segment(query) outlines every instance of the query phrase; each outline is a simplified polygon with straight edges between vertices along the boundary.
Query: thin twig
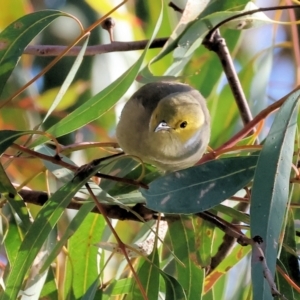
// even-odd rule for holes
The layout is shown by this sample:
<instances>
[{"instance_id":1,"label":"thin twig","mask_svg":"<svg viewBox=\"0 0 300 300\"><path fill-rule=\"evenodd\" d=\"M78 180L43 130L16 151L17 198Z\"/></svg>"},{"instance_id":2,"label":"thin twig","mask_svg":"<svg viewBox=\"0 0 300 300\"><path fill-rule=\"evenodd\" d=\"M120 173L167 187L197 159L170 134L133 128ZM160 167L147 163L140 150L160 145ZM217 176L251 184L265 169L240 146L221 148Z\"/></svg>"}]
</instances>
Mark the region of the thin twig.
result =
<instances>
[{"instance_id":1,"label":"thin twig","mask_svg":"<svg viewBox=\"0 0 300 300\"><path fill-rule=\"evenodd\" d=\"M286 274L284 270L277 265L276 268L276 269L282 276L287 282L290 286L292 286L299 294L300 292L300 288L297 284L297 283L292 280L288 274Z\"/></svg>"},{"instance_id":2,"label":"thin twig","mask_svg":"<svg viewBox=\"0 0 300 300\"><path fill-rule=\"evenodd\" d=\"M143 50L146 46L149 40L140 40L142 41L126 42L118 42L114 41L113 43L101 45L92 46L88 46L85 53L85 56L92 56L94 55L112 52L124 51ZM48 45L36 45L34 46L29 46L25 49L23 53L38 56L56 56L62 53L68 46ZM267 11L271 11L281 9L287 9L300 8L300 5L288 5L286 6L278 6L263 8L258 9L242 13L235 16L230 17L215 25L209 32L207 36L208 40L212 36L213 32L219 28L223 25L232 20L259 12ZM168 37L164 37L162 38L158 38L153 41L149 48L162 48L168 39ZM81 50L81 46L75 46L67 52L64 56L77 56ZM1 51L1 45L0 48Z\"/></svg>"},{"instance_id":3,"label":"thin twig","mask_svg":"<svg viewBox=\"0 0 300 300\"><path fill-rule=\"evenodd\" d=\"M148 298L146 294L145 290L141 282L139 277L133 267L127 252L125 244L122 242L114 228L111 223L106 213L106 209L97 199L93 192L88 183L85 184L85 185L90 195L94 201L96 206L101 214L102 214L106 222L117 242L119 247L123 253L124 256L132 272L134 278L137 284L144 299L147 300Z\"/></svg>"},{"instance_id":4,"label":"thin twig","mask_svg":"<svg viewBox=\"0 0 300 300\"><path fill-rule=\"evenodd\" d=\"M224 234L222 243L219 247L217 252L211 259L210 267L209 272L210 273L223 261L233 248L236 241L236 237L235 237L230 233L232 232L228 232ZM249 201L247 202L240 202L236 208L238 211L245 212L249 206ZM238 225L242 224L241 223L238 219L233 219L230 223L232 228L233 228L238 231ZM238 240L241 240L242 235L240 235Z\"/></svg>"},{"instance_id":5,"label":"thin twig","mask_svg":"<svg viewBox=\"0 0 300 300\"><path fill-rule=\"evenodd\" d=\"M84 56L92 56L105 53L116 52L130 51L139 50L144 50L149 40L140 40L142 41L127 42L123 42L115 41L109 44L105 44L92 46L87 47ZM57 56L66 50L67 46L49 45L36 45L34 46L29 46L24 50L24 54L39 56ZM163 38L156 38L151 44L149 48L162 48L168 39L167 36ZM79 46L75 46L69 50L64 56L77 56L82 48ZM0 48L1 51L1 45Z\"/></svg>"},{"instance_id":6,"label":"thin twig","mask_svg":"<svg viewBox=\"0 0 300 300\"><path fill-rule=\"evenodd\" d=\"M203 156L197 164L201 164L205 162L213 159L217 156L218 156L219 151L223 151L222 152L226 149L232 148L235 144L247 135L259 122L265 118L270 114L280 108L290 95L299 90L300 86L300 85L293 90L285 96L276 102L272 104L263 110L255 117L247 125L231 138L213 152L208 153Z\"/></svg>"},{"instance_id":7,"label":"thin twig","mask_svg":"<svg viewBox=\"0 0 300 300\"><path fill-rule=\"evenodd\" d=\"M182 13L185 11L179 7L174 3L172 1L168 3L168 6L174 9L174 11L176 11Z\"/></svg>"},{"instance_id":8,"label":"thin twig","mask_svg":"<svg viewBox=\"0 0 300 300\"><path fill-rule=\"evenodd\" d=\"M89 164L79 167L76 166L68 163L62 160L58 155L54 156L49 156L32 150L22 146L16 144L12 144L11 147L20 151L28 154L35 157L48 161L66 168L72 171L77 175L86 167L91 166L89 167L94 167L104 160L123 155L125 153L118 153L110 156L97 159L93 161ZM148 186L144 184L141 182L129 179L117 177L101 173L98 172L95 176L98 177L105 179L112 180L118 182L148 189Z\"/></svg>"},{"instance_id":9,"label":"thin twig","mask_svg":"<svg viewBox=\"0 0 300 300\"><path fill-rule=\"evenodd\" d=\"M213 27L211 29L207 35L206 38L209 39L211 38L215 31L221 27L223 25L233 20L240 18L244 16L255 14L255 13L268 11L281 10L291 9L300 8L300 5L286 5L284 6L277 6L269 7L261 8L263 7L254 10L250 10L239 14L228 18L220 22Z\"/></svg>"},{"instance_id":10,"label":"thin twig","mask_svg":"<svg viewBox=\"0 0 300 300\"><path fill-rule=\"evenodd\" d=\"M249 238L243 234L241 230L236 226L207 211L202 212L196 214L196 215L201 218L212 223L213 224L221 230L232 237L234 237L240 245L245 246L246 246L252 243L251 242Z\"/></svg>"}]
</instances>

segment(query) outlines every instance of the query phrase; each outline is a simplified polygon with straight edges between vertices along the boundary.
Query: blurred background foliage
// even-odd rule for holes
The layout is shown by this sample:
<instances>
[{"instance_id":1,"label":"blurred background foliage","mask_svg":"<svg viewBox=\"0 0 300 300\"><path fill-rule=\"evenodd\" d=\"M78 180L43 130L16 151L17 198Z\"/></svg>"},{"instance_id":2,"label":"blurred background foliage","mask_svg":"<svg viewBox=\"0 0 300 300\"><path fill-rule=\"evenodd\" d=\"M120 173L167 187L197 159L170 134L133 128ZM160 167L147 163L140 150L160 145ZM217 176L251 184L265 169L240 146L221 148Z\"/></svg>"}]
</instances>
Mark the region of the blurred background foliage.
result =
<instances>
[{"instance_id":1,"label":"blurred background foliage","mask_svg":"<svg viewBox=\"0 0 300 300\"><path fill-rule=\"evenodd\" d=\"M122 254L116 254L105 264L114 248L111 244L95 246L99 242L116 242L111 232L100 215L90 213L75 225L74 229L68 227L76 212L68 211L62 215L47 241L52 247L43 246L50 254L56 242L56 235L60 238L69 230L69 237L59 255L52 258L53 263L40 278L29 267L18 289L23 290L22 299L55 299L121 299L128 293L127 299L143 299ZM199 219L184 218L179 222L172 223L163 245L159 247L160 269L165 271L163 279L148 260L137 258L131 261L142 281L149 279L149 290L155 290L148 299L164 299L195 299L191 295L198 295L198 299L252 299L249 259L250 248L235 244L215 273L210 273L205 279L205 271L197 266L207 267L223 240L224 234L209 223ZM278 24L266 24L243 31L220 28L226 41L254 117L263 109L291 91L299 82L298 66L299 60L298 27L294 24L286 26ZM212 134L210 145L213 149L221 145L243 127L239 113L216 54L201 46L195 50L180 74L181 81L189 84L200 91L207 100L212 120ZM106 53L85 57L71 85L54 111L43 125L43 130L47 130L83 104L94 95L105 89L133 65L142 54L142 50ZM75 59L71 56L65 56L58 63L0 110L0 129L19 130L31 130L41 123L69 72ZM85 29L117 5L119 1L73 0L60 1L48 0L1 0L0 5L0 31L22 16L46 9L60 10L78 18ZM114 37L116 41L150 40L161 10L159 1L130 0L111 15L115 19ZM17 151L8 149L2 157L2 163L11 182L34 189L52 192L62 184L40 160L25 156L16 157ZM85 142L115 142L115 126L124 103L141 84L133 80L129 88L114 106L99 118L57 139L63 145L79 145ZM6 100L52 61L53 57L37 56L24 54L8 80L0 97L0 102ZM59 17L34 38L31 45L70 45L80 33L79 25L71 18ZM300 283L299 267L297 258L298 240L295 236L300 212L295 208L289 210L289 218L285 227L288 246L283 267L295 282ZM4 266L13 265L13 258L9 259L9 245L15 233L18 237L13 244L16 250L10 257L15 257L26 232L20 229L17 221L12 221L10 213L3 208L2 232L6 242L2 249L3 278L8 277L9 269ZM143 233L149 233L149 225L131 221L111 221L123 242L133 245ZM142 201L141 193L127 194L136 188L102 179L101 188L120 201L135 203ZM137 162L128 159L106 164L101 171L134 179L138 178L141 170ZM180 20L181 14L168 6L168 1L163 1L163 19L156 37L169 37ZM114 148L107 150L102 147L85 147L68 155L78 166L114 152ZM184 278L179 278L182 266L171 254L171 249L181 262L189 265L190 278L193 284L187 284L191 290L185 295L168 274L176 277L184 287ZM173 51L151 66L154 75L162 77L173 61ZM108 33L99 26L91 32L88 46L110 43ZM266 12L267 16L276 21L291 21L299 16L299 10ZM300 294L278 274L276 280L280 291L297 299ZM242 10L247 1L236 1L232 0L220 5L220 12L227 10ZM288 5L290 1L265 1L255 1L256 6ZM260 136L261 141L266 137L274 117L267 118ZM149 49L146 54L144 66L159 53L162 49ZM146 183L160 175L151 167L147 167ZM241 215L221 214L224 219L230 222L234 219L241 222ZM295 206L299 201L297 184L290 195ZM40 210L38 206L27 204L34 219ZM191 241L196 236L203 241L198 249ZM149 257L150 261L159 262L155 250ZM198 264L192 265L186 258L196 256ZM174 1L178 7L184 8L186 1ZM170 298L170 286L174 289L176 297ZM18 143L25 143L28 137L21 137ZM228 201L227 205L234 207L237 203ZM154 281L159 277L160 282Z\"/></svg>"}]
</instances>

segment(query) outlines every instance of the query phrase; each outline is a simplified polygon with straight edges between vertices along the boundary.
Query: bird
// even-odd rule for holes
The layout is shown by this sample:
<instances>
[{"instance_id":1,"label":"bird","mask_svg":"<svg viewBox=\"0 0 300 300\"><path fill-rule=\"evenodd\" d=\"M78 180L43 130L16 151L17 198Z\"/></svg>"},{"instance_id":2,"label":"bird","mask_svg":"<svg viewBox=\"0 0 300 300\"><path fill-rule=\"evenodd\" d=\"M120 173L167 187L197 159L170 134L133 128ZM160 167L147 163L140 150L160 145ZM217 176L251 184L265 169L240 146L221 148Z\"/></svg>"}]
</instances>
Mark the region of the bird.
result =
<instances>
[{"instance_id":1,"label":"bird","mask_svg":"<svg viewBox=\"0 0 300 300\"><path fill-rule=\"evenodd\" d=\"M116 137L119 145L126 154L137 156L144 162L154 165L161 171L172 172L190 167L200 160L207 148L210 137L210 115L207 107L205 98L201 95L199 91L186 84L175 82L165 81L148 83L135 92L126 103L121 113L120 119L116 128Z\"/></svg>"}]
</instances>

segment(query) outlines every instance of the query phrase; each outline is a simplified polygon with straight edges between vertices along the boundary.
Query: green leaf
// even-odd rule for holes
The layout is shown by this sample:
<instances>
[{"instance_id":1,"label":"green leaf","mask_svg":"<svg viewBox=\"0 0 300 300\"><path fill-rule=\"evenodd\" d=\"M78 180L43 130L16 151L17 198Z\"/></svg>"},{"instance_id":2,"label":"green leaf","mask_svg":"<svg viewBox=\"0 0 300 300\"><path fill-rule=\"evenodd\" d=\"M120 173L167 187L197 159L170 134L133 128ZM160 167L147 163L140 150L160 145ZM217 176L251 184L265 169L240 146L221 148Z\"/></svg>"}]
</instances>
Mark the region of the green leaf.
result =
<instances>
[{"instance_id":1,"label":"green leaf","mask_svg":"<svg viewBox=\"0 0 300 300\"><path fill-rule=\"evenodd\" d=\"M43 124L59 104L70 87L71 84L82 62L86 49L89 40L89 36L87 36L78 55L75 60L72 67L71 68L59 91L47 113L42 122Z\"/></svg>"},{"instance_id":2,"label":"green leaf","mask_svg":"<svg viewBox=\"0 0 300 300\"><path fill-rule=\"evenodd\" d=\"M206 8L202 11L198 17L191 20L185 24L184 29L180 31L176 30L172 33L171 37L168 42L164 47L163 51L167 51L174 46L179 47L184 44L185 52L197 41L200 45L203 38L213 26L233 15L237 15L241 11L232 12L234 11L227 11L236 8L242 8L247 1L245 0L239 1L239 3L236 1L227 1L217 0L215 1L210 1ZM163 52L159 55L165 54ZM178 57L175 58L177 61ZM198 34L195 33L198 31Z\"/></svg>"},{"instance_id":3,"label":"green leaf","mask_svg":"<svg viewBox=\"0 0 300 300\"><path fill-rule=\"evenodd\" d=\"M7 130L3 130L1 131L0 132L0 152L1 154L18 138L24 135L28 134L32 134L32 131L19 131Z\"/></svg>"},{"instance_id":4,"label":"green leaf","mask_svg":"<svg viewBox=\"0 0 300 300\"><path fill-rule=\"evenodd\" d=\"M51 268L48 273L47 278L40 296L40 299L54 300L58 299L58 297L57 284L54 276L54 272Z\"/></svg>"},{"instance_id":5,"label":"green leaf","mask_svg":"<svg viewBox=\"0 0 300 300\"><path fill-rule=\"evenodd\" d=\"M289 210L288 216L287 219L287 225L286 225L284 237L283 244L280 255L280 259L285 266L287 270L289 276L300 286L300 270L298 262L297 251L296 235L295 228L295 221L294 216L292 210Z\"/></svg>"},{"instance_id":6,"label":"green leaf","mask_svg":"<svg viewBox=\"0 0 300 300\"><path fill-rule=\"evenodd\" d=\"M284 237L279 259L277 260L277 264L299 287L300 281L300 272L299 268L297 251L295 227L294 226L295 221L292 210L290 208L287 217L287 223L285 229ZM293 289L290 283L278 272L276 272L276 276L278 289L287 299L295 299L300 297L300 293ZM295 294L299 295L296 298Z\"/></svg>"},{"instance_id":7,"label":"green leaf","mask_svg":"<svg viewBox=\"0 0 300 300\"><path fill-rule=\"evenodd\" d=\"M175 29L161 51L151 62L154 63L162 58L173 50L174 62L165 73L168 77L176 76L178 74L191 58L194 52L201 44L204 38L212 27L229 17L234 16L240 13L240 11L225 11L230 9L243 7L243 4L247 2L246 0L240 1L224 1L218 0L216 1L210 1L203 11L203 7L207 3L198 3L198 11L201 12L197 18L192 15L186 16ZM146 78L149 83L153 78L149 66L150 64L140 73L142 79Z\"/></svg>"},{"instance_id":8,"label":"green leaf","mask_svg":"<svg viewBox=\"0 0 300 300\"><path fill-rule=\"evenodd\" d=\"M239 211L234 208L224 205L220 204L213 208L216 210L216 211L222 213L231 217L234 219L238 220L241 222L248 224L250 224L250 216L247 214L243 212Z\"/></svg>"},{"instance_id":9,"label":"green leaf","mask_svg":"<svg viewBox=\"0 0 300 300\"><path fill-rule=\"evenodd\" d=\"M62 248L66 243L69 238L77 231L79 227L82 223L91 210L93 209L95 205L94 202L86 202L88 203L83 203L79 210L66 228L64 228L64 232L63 236L61 236L59 240L55 245L54 249L50 252L48 257L40 271L41 272L45 271L51 264L59 254Z\"/></svg>"},{"instance_id":10,"label":"green leaf","mask_svg":"<svg viewBox=\"0 0 300 300\"><path fill-rule=\"evenodd\" d=\"M182 213L189 214L203 211L209 209L225 200L234 194L250 182L253 177L257 159L256 155L244 157L234 157L211 161L197 166L171 173L152 182L149 186L149 190L145 190L141 189L142 194L146 199L147 207L156 211L167 213Z\"/></svg>"},{"instance_id":11,"label":"green leaf","mask_svg":"<svg viewBox=\"0 0 300 300\"><path fill-rule=\"evenodd\" d=\"M139 279L145 291L148 298L149 299L159 299L159 261L158 252L156 248L152 253L149 258L151 260L143 260L143 262L140 267L137 273ZM142 294L137 284L135 283L133 291L133 299L141 300L144 299Z\"/></svg>"},{"instance_id":12,"label":"green leaf","mask_svg":"<svg viewBox=\"0 0 300 300\"><path fill-rule=\"evenodd\" d=\"M22 288L22 294L23 292L22 299L25 300L31 300L38 297L40 294L46 281L48 270L41 272L40 269L45 260L47 256L47 253L51 252L54 246L57 239L57 231L55 227L48 235L37 256L35 260L34 259L34 264L29 273L29 275L25 284Z\"/></svg>"},{"instance_id":13,"label":"green leaf","mask_svg":"<svg viewBox=\"0 0 300 300\"><path fill-rule=\"evenodd\" d=\"M299 297L299 293L293 289L292 285L284 278L280 272L276 272L275 282L279 292L286 297L284 298L287 299L298 299ZM286 274L288 274L289 273L282 261L278 259L277 262L277 267L282 269L281 270ZM296 264L297 266L298 264L298 259ZM296 269L295 271L297 272L298 270ZM295 295L298 294L298 296Z\"/></svg>"},{"instance_id":14,"label":"green leaf","mask_svg":"<svg viewBox=\"0 0 300 300\"><path fill-rule=\"evenodd\" d=\"M160 273L163 278L165 282L166 288L166 295L165 299L168 300L187 300L187 298L186 296L183 288L175 278L166 273L161 271Z\"/></svg>"},{"instance_id":15,"label":"green leaf","mask_svg":"<svg viewBox=\"0 0 300 300\"><path fill-rule=\"evenodd\" d=\"M11 269L5 283L6 289L1 295L1 300L16 299L19 291L20 290L25 276L46 239L57 222L60 218L64 210L68 205L75 194L88 180L92 176L98 171L95 169L86 173L86 177L82 178L79 176L75 177L72 181L66 184L55 193L52 196L42 208L38 214L34 222L26 234L24 239L19 249L15 260L12 264Z\"/></svg>"},{"instance_id":16,"label":"green leaf","mask_svg":"<svg viewBox=\"0 0 300 300\"><path fill-rule=\"evenodd\" d=\"M37 34L49 25L55 19L60 16L69 16L62 12L55 10L45 10L32 13L24 16L20 18L11 24L0 33L0 94L1 94L6 83L17 63L25 48Z\"/></svg>"},{"instance_id":17,"label":"green leaf","mask_svg":"<svg viewBox=\"0 0 300 300\"><path fill-rule=\"evenodd\" d=\"M47 169L49 171L61 182L65 183L71 181L74 176L74 172L60 165L47 160L42 160L43 163ZM34 151L50 157L54 157L57 154L55 150L51 148L44 144L45 145L40 145L34 148ZM62 154L60 154L60 158L62 161L74 166L77 166L71 159L66 156Z\"/></svg>"},{"instance_id":18,"label":"green leaf","mask_svg":"<svg viewBox=\"0 0 300 300\"><path fill-rule=\"evenodd\" d=\"M97 257L99 252L98 247L94 244L98 243L105 227L105 222L103 218L100 214L94 214L90 213L85 219L80 226L69 240L68 245L68 252L69 254L66 262L65 295L65 299L68 299L67 295L70 290L76 299L80 299L88 290L93 283L98 279L98 286L100 285L99 272L97 263Z\"/></svg>"},{"instance_id":19,"label":"green leaf","mask_svg":"<svg viewBox=\"0 0 300 300\"><path fill-rule=\"evenodd\" d=\"M133 286L135 283L135 282L134 278L130 277L126 278L125 278L117 280L111 281L113 282L109 285L105 291L105 294L108 295L113 296L117 296L121 295L128 294L132 291Z\"/></svg>"},{"instance_id":20,"label":"green leaf","mask_svg":"<svg viewBox=\"0 0 300 300\"><path fill-rule=\"evenodd\" d=\"M251 236L260 236L263 240L262 246L265 251L265 255L268 267L273 275L275 275L279 236L281 231L288 201L289 185L290 176L294 146L295 133L297 120L298 104L300 90L290 96L280 109L276 116L259 157L255 174L251 198L250 220ZM257 259L253 258L252 267L252 274L254 299L272 299L270 289L264 278L261 264Z\"/></svg>"},{"instance_id":21,"label":"green leaf","mask_svg":"<svg viewBox=\"0 0 300 300\"><path fill-rule=\"evenodd\" d=\"M99 290L99 278L97 277L88 289L86 293L85 293L81 299L82 300L90 300L99 299L103 299L103 289Z\"/></svg>"},{"instance_id":22,"label":"green leaf","mask_svg":"<svg viewBox=\"0 0 300 300\"><path fill-rule=\"evenodd\" d=\"M0 163L0 193L4 195L4 196L7 200L9 204L14 210L22 222L23 223L19 224L24 230L28 230L31 224L30 219L27 208L26 207L23 200L17 192L15 188L12 184L4 169L2 165Z\"/></svg>"},{"instance_id":23,"label":"green leaf","mask_svg":"<svg viewBox=\"0 0 300 300\"><path fill-rule=\"evenodd\" d=\"M169 224L170 237L172 242L174 254L181 262L180 264L176 259L175 261L177 272L177 279L180 284L183 288L185 292L187 299L200 299L202 295L203 288L205 275L205 269L197 265L195 260L196 256L195 239L195 229L192 223L192 219L181 217L180 220ZM182 233L179 236L178 232Z\"/></svg>"},{"instance_id":24,"label":"green leaf","mask_svg":"<svg viewBox=\"0 0 300 300\"><path fill-rule=\"evenodd\" d=\"M2 165L0 165L0 193L4 194L5 198L6 198L11 206L15 211L23 223L19 225L24 229L28 229L31 225L27 208L26 208L22 198L18 194L15 188L12 184L5 171ZM0 153L2 154L8 147L12 145L15 140L24 135L31 134L31 131L20 131L6 130L2 130L0 133Z\"/></svg>"},{"instance_id":25,"label":"green leaf","mask_svg":"<svg viewBox=\"0 0 300 300\"><path fill-rule=\"evenodd\" d=\"M55 300L59 298L58 295L57 284L54 276L54 272L51 268L48 272L46 281L44 285L43 289L40 295L40 299Z\"/></svg>"},{"instance_id":26,"label":"green leaf","mask_svg":"<svg viewBox=\"0 0 300 300\"><path fill-rule=\"evenodd\" d=\"M140 163L133 159L129 157L124 156L116 159L110 163L105 166L101 170L102 173L109 174L122 178L136 180L141 177L143 173L143 169ZM133 191L137 190L137 187L132 185L126 184L122 182L117 182L110 180L102 179L100 185L101 188L106 191L112 196L116 196L124 198L128 197L129 193ZM156 170L152 170L155 168L145 165L145 172L142 181L145 185L162 175ZM130 204L135 204L134 199ZM143 203L145 200L143 197Z\"/></svg>"},{"instance_id":27,"label":"green leaf","mask_svg":"<svg viewBox=\"0 0 300 300\"><path fill-rule=\"evenodd\" d=\"M251 246L242 246L238 244L231 250L231 251L229 255L205 278L205 291L203 292L207 293L211 288L215 286L216 282L222 277L226 275L230 269L240 262L251 250ZM240 276L244 275L244 274L241 273L245 271L241 269ZM242 278L240 277L239 278L235 278L235 281L238 282L238 280ZM241 284L243 283L240 280Z\"/></svg>"},{"instance_id":28,"label":"green leaf","mask_svg":"<svg viewBox=\"0 0 300 300\"><path fill-rule=\"evenodd\" d=\"M129 157L124 156L115 159L101 169L101 173L110 174L117 177L124 178L138 179L142 175L142 170L139 166L139 162ZM107 191L114 196L114 191L117 191L118 194L124 193L128 193L128 186L123 183L118 183L112 180L108 180L102 179L100 185L103 190ZM136 190L136 187L130 187ZM131 176L127 175L131 174Z\"/></svg>"},{"instance_id":29,"label":"green leaf","mask_svg":"<svg viewBox=\"0 0 300 300\"><path fill-rule=\"evenodd\" d=\"M128 89L136 77L141 67L148 50L149 46L156 35L160 26L162 17L162 10L151 38L141 56L134 65L109 86L91 98L60 121L48 129L47 132L56 136L56 137L60 137L80 128L85 125L99 118L115 105L117 101L121 98ZM40 137L34 142L32 146L35 146L42 143L48 139L44 137Z\"/></svg>"},{"instance_id":30,"label":"green leaf","mask_svg":"<svg viewBox=\"0 0 300 300\"><path fill-rule=\"evenodd\" d=\"M210 222L206 221L201 218L197 217L193 217L193 223L195 234L194 232L195 246L196 247L195 254L195 259L197 259L198 265L202 267L203 268L209 267L211 263L212 247L212 245L214 240L215 226Z\"/></svg>"},{"instance_id":31,"label":"green leaf","mask_svg":"<svg viewBox=\"0 0 300 300\"><path fill-rule=\"evenodd\" d=\"M206 299L215 300L222 299L226 299L226 296L228 296L226 286L226 276L222 276L214 285L212 289L208 292L206 293L202 300L208 300ZM205 296L209 296L209 294L212 294L211 298L206 298ZM246 299L248 298L244 298L242 299Z\"/></svg>"},{"instance_id":32,"label":"green leaf","mask_svg":"<svg viewBox=\"0 0 300 300\"><path fill-rule=\"evenodd\" d=\"M45 166L60 182L65 183L70 181L74 176L74 172L58 164L56 164L46 160L42 160ZM94 194L100 202L108 204L121 204L118 201L109 195L102 189L96 184L92 181L89 181L90 188L92 188ZM35 146L34 150L45 155L54 157L57 153L46 145L40 145L36 147ZM89 198L89 193L84 185L80 190L76 197L81 198L85 201L88 196ZM68 164L76 166L76 165L71 159L64 155L60 154L61 161L68 163ZM101 170L106 167L105 166L110 164L110 160L108 160L101 163L95 167L99 171L100 169L102 173L106 173Z\"/></svg>"},{"instance_id":33,"label":"green leaf","mask_svg":"<svg viewBox=\"0 0 300 300\"><path fill-rule=\"evenodd\" d=\"M239 30L243 29L247 29L271 23L276 23L281 24L281 22L277 22L267 17L265 13L263 12L256 12L256 13L237 18L226 23L225 26L232 29L239 29ZM241 13L246 12L247 12L258 9L260 8L254 4L255 3L249 1L244 9Z\"/></svg>"},{"instance_id":34,"label":"green leaf","mask_svg":"<svg viewBox=\"0 0 300 300\"><path fill-rule=\"evenodd\" d=\"M21 244L24 237L24 233L20 229L16 220L13 216L13 210L12 210L10 205L5 205L2 210L2 212L5 216L7 219L9 223L4 227L3 225L1 226L5 228L2 230L6 230L5 234L4 245L6 251L6 255L9 262L11 264L14 262L18 252L18 250Z\"/></svg>"}]
</instances>

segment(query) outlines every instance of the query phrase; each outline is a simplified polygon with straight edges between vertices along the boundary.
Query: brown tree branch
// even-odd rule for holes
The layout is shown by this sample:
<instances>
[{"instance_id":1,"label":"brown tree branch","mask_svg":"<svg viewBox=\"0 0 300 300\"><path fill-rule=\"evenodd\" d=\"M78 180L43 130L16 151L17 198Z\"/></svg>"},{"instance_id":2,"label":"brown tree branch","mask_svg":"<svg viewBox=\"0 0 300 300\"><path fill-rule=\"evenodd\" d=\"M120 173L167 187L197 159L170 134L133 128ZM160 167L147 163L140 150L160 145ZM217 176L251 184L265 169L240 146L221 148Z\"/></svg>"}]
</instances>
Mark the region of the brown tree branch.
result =
<instances>
[{"instance_id":1,"label":"brown tree branch","mask_svg":"<svg viewBox=\"0 0 300 300\"><path fill-rule=\"evenodd\" d=\"M144 50L149 40L140 40L142 41L126 42L119 42L115 41L109 44L105 44L92 46L88 46L85 53L85 56L93 56L99 54L114 52L132 51L137 50ZM57 56L63 52L68 46L48 45L36 45L34 46L29 46L24 50L24 54L28 54L38 56ZM158 38L154 40L151 44L149 48L162 48L168 39L167 36L163 38ZM67 52L64 56L77 56L82 48L81 46L75 46ZM1 51L1 45L0 48Z\"/></svg>"},{"instance_id":2,"label":"brown tree branch","mask_svg":"<svg viewBox=\"0 0 300 300\"><path fill-rule=\"evenodd\" d=\"M148 40L140 40L142 41L126 42L117 42L115 41L109 44L98 45L92 46L88 46L86 50L85 56L91 56L104 53L124 51L142 50L146 47ZM67 48L67 46L49 45L36 45L34 46L29 46L24 50L24 54L39 56L57 56ZM287 5L285 6L278 6L262 8L242 13L238 15L230 17L222 21L216 25L211 29L207 35L206 39L210 39L217 29L223 25L235 19L245 16L253 14L258 12L278 10L279 9L287 9L300 8L300 5ZM163 47L169 37L164 37L155 39L150 46L150 48L159 48ZM65 56L77 56L82 48L79 46L74 46ZM171 3L171 7L174 8L172 5ZM1 51L1 45L0 48Z\"/></svg>"},{"instance_id":3,"label":"brown tree branch","mask_svg":"<svg viewBox=\"0 0 300 300\"><path fill-rule=\"evenodd\" d=\"M225 40L221 35L218 29L217 29L210 39L209 36L203 40L203 45L211 51L214 51L218 56L223 68L225 74L232 92L241 115L242 120L245 125L250 122L253 118L247 101L240 82L234 67L233 61L232 59Z\"/></svg>"},{"instance_id":4,"label":"brown tree branch","mask_svg":"<svg viewBox=\"0 0 300 300\"><path fill-rule=\"evenodd\" d=\"M157 220L158 216L158 213L145 207L145 204L140 203L130 208L131 211L128 210L116 205L101 204L105 211L107 217L114 219L123 220L130 220L139 222L144 221ZM210 222L227 234L238 241L241 245L245 246L249 244L249 239L243 234L239 228L217 216L216 216L209 212L205 211L195 214L195 215L204 219ZM48 201L49 197L47 193L42 191L37 191L22 189L17 193L23 198L24 202L42 206ZM70 209L79 210L84 202L72 201L67 208ZM177 219L176 215L171 215L169 216L161 217L162 220L165 220L169 218L173 221ZM100 214L99 210L96 206L91 212ZM142 218L139 218L135 215L137 214Z\"/></svg>"},{"instance_id":5,"label":"brown tree branch","mask_svg":"<svg viewBox=\"0 0 300 300\"><path fill-rule=\"evenodd\" d=\"M132 211L140 215L143 220L146 221L156 219L156 212L153 211L147 208L142 204L136 204L135 206L131 207L131 211L127 210L116 205L111 205L103 204L101 205L105 208L106 214L109 218L121 220L129 220L141 222L141 221L135 214L131 212ZM42 191L38 191L23 189L18 192L22 198L23 198L24 202L34 204L40 206L42 206L48 201L49 197L47 193ZM83 204L83 202L76 201L72 201L67 208L70 209L79 210ZM91 212L99 214L99 210L96 206Z\"/></svg>"}]
</instances>

